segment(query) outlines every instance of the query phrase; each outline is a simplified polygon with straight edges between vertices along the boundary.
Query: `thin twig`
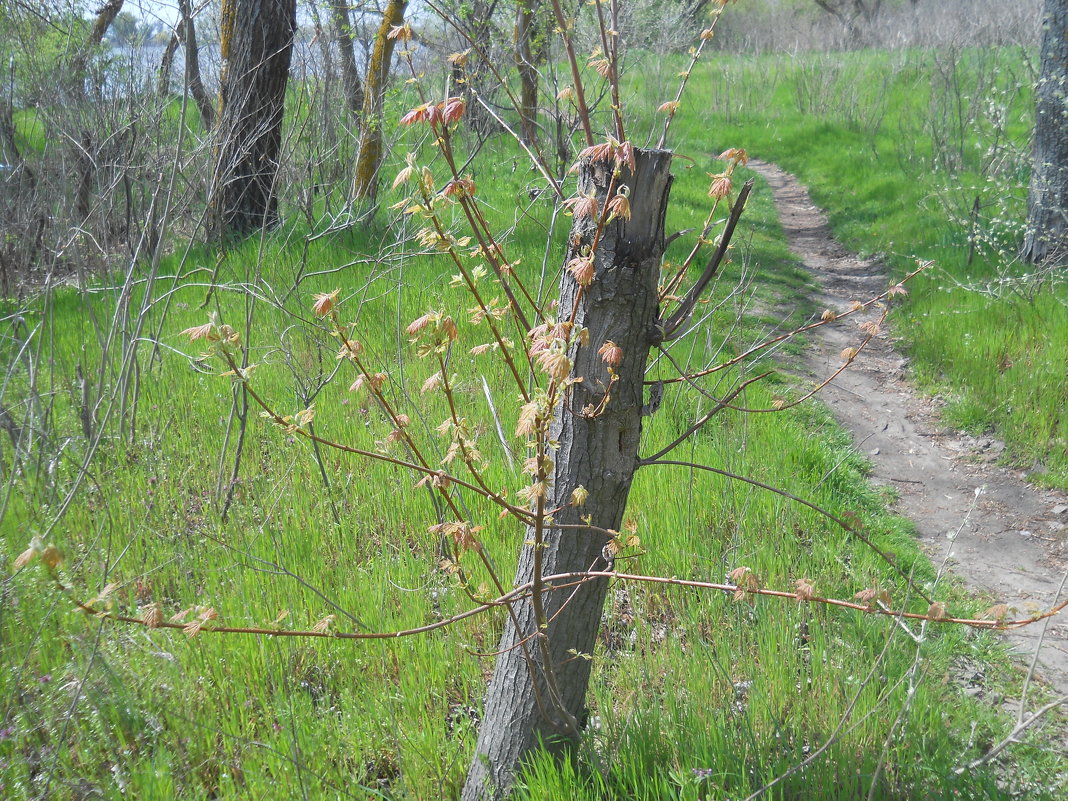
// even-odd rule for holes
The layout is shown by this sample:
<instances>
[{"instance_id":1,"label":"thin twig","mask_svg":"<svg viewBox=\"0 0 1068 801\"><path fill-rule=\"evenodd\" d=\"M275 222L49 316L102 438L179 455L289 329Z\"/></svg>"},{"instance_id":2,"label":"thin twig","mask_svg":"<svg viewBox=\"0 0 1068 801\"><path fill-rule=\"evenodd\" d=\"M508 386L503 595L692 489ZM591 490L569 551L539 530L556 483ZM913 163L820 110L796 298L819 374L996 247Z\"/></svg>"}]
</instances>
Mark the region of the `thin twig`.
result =
<instances>
[{"instance_id":1,"label":"thin twig","mask_svg":"<svg viewBox=\"0 0 1068 801\"><path fill-rule=\"evenodd\" d=\"M932 600L920 587L916 586L912 580L896 563L890 555L878 547L867 537L840 517L812 502L806 500L789 492L753 479L724 470L701 464L682 461L656 459L658 460L642 460L639 466L664 465L682 466L702 470L743 482L774 493L807 507L823 515L857 538L883 559L889 565L905 580L913 591L930 604Z\"/></svg>"},{"instance_id":2,"label":"thin twig","mask_svg":"<svg viewBox=\"0 0 1068 801\"><path fill-rule=\"evenodd\" d=\"M1028 692L1034 674L1041 649L1051 620L1047 618L1042 628L1022 687L1020 705L1017 722L1023 724ZM1068 569L1063 576L1057 591L1053 599L1055 603L1059 598L1068 579Z\"/></svg>"},{"instance_id":3,"label":"thin twig","mask_svg":"<svg viewBox=\"0 0 1068 801\"><path fill-rule=\"evenodd\" d=\"M960 766L953 771L957 776L983 765L991 761L1012 744L1018 742L1017 737L1037 722L1047 713L1068 702L1068 695L1064 695L1051 701L1039 709L1026 720L1021 720L1003 740L994 746L983 755L964 766Z\"/></svg>"},{"instance_id":4,"label":"thin twig","mask_svg":"<svg viewBox=\"0 0 1068 801\"><path fill-rule=\"evenodd\" d=\"M933 262L928 261L923 263L887 290L865 302L860 303L851 309L828 318L817 320L809 324L764 341L736 356L712 367L689 374L672 378L647 380L645 384L666 383L679 383L712 374L729 368L747 359L756 353L814 329L836 322L865 310L881 302L889 296L890 292L898 289L905 283L931 266Z\"/></svg>"},{"instance_id":5,"label":"thin twig","mask_svg":"<svg viewBox=\"0 0 1068 801\"><path fill-rule=\"evenodd\" d=\"M665 341L670 340L675 332L689 317L708 284L716 274L727 252L736 227L754 183L752 178L743 185L733 206L729 217L720 238L719 245L707 263L704 272L681 300L678 307L666 322L662 323L663 337Z\"/></svg>"}]
</instances>

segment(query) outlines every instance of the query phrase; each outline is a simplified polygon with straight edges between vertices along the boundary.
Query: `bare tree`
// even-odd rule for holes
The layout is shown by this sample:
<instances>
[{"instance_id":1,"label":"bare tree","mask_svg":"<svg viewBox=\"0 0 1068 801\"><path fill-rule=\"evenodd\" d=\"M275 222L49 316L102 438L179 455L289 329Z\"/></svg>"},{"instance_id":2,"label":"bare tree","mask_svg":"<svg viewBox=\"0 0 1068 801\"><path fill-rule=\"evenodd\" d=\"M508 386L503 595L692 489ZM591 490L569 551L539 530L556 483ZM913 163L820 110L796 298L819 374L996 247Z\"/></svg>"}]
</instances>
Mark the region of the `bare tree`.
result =
<instances>
[{"instance_id":1,"label":"bare tree","mask_svg":"<svg viewBox=\"0 0 1068 801\"><path fill-rule=\"evenodd\" d=\"M1036 119L1033 143L1033 165L1028 204L1027 227L1021 255L1025 261L1033 264L1065 259L1068 254L1068 0L1046 0L1042 38L1040 75L1036 93Z\"/></svg>"},{"instance_id":2,"label":"bare tree","mask_svg":"<svg viewBox=\"0 0 1068 801\"><path fill-rule=\"evenodd\" d=\"M872 23L880 12L882 5L882 0L813 0L817 5L841 24L850 38L855 43L860 43L863 39L864 32L863 25Z\"/></svg>"},{"instance_id":3,"label":"bare tree","mask_svg":"<svg viewBox=\"0 0 1068 801\"><path fill-rule=\"evenodd\" d=\"M295 28L296 0L224 0L222 8L221 53L224 62L221 82L217 153L209 200L209 235L214 238L246 234L277 222L278 215L275 185L281 141L285 91L288 79Z\"/></svg>"}]
</instances>

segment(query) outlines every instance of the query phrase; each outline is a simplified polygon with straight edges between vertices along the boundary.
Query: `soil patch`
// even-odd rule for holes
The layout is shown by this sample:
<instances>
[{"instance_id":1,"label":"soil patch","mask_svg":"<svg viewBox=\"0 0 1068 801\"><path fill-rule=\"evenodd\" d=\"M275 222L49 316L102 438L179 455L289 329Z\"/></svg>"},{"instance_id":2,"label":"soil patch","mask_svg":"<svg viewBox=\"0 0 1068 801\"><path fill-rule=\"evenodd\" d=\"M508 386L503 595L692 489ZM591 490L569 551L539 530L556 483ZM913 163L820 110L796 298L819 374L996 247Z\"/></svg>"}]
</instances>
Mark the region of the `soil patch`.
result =
<instances>
[{"instance_id":1,"label":"soil patch","mask_svg":"<svg viewBox=\"0 0 1068 801\"><path fill-rule=\"evenodd\" d=\"M874 482L892 487L899 497L894 510L914 521L921 544L937 565L949 554L950 568L968 588L1017 609L1021 616L1033 609L1045 610L1054 604L1068 561L1068 496L1029 485L1021 472L995 464L1004 446L992 438L975 438L947 428L939 421L939 400L921 396L907 381L907 358L895 349L891 330L886 325L849 368L820 395L842 425L852 432L856 446L871 462ZM824 213L813 204L806 189L793 177L772 164L751 160L749 165L769 182L790 246L819 284L817 303L841 313L854 301L867 299L887 289L887 277L879 261L858 259L832 237ZM860 344L865 336L858 328L866 319L849 318L841 323L814 330L805 366L809 378L824 377L840 366L842 349ZM1058 695L1068 694L1068 613L1050 620L1037 660L1036 677ZM1043 627L1041 623L1005 635L1027 663L1033 658Z\"/></svg>"}]
</instances>

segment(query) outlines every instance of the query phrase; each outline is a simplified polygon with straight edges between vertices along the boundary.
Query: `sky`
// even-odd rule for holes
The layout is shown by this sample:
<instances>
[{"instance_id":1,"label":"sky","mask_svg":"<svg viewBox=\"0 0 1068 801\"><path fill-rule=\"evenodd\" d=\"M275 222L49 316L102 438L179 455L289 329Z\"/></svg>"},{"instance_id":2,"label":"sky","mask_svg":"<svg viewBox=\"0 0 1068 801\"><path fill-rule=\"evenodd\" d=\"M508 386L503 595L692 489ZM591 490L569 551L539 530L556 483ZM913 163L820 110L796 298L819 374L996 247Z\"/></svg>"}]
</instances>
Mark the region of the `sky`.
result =
<instances>
[{"instance_id":1,"label":"sky","mask_svg":"<svg viewBox=\"0 0 1068 801\"><path fill-rule=\"evenodd\" d=\"M123 10L128 11L146 21L160 21L169 26L173 26L178 17L177 0L126 0ZM193 5L199 4L194 0Z\"/></svg>"}]
</instances>

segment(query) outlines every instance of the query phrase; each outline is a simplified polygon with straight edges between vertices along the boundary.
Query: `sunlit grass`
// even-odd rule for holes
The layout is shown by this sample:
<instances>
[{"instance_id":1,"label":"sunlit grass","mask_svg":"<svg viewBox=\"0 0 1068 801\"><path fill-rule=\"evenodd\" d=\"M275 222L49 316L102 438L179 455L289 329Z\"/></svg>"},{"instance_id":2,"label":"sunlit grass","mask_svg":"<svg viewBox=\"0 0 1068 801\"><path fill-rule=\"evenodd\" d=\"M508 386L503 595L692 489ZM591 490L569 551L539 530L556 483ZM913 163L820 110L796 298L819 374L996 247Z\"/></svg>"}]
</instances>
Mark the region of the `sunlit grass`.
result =
<instances>
[{"instance_id":1,"label":"sunlit grass","mask_svg":"<svg viewBox=\"0 0 1068 801\"><path fill-rule=\"evenodd\" d=\"M1034 471L1036 482L1068 487L1068 437L1062 411L1068 404L1063 355L1068 351L1068 291L1061 275L1033 276L1033 269L1014 260L1024 220L1033 109L1025 54L1010 50L948 51L920 51L712 57L691 81L705 90L689 96L689 114L680 113L677 126L683 153L708 153L729 145L743 147L797 175L828 214L835 234L852 250L883 258L892 274L901 275L921 260L934 259L936 269L913 284L909 308L896 316L895 332L913 359L914 376L949 402L948 421L1006 439L1009 459ZM644 80L635 86L651 104L664 88ZM953 109L953 86L964 96ZM973 218L971 208L977 202L981 212Z\"/></svg>"},{"instance_id":2,"label":"sunlit grass","mask_svg":"<svg viewBox=\"0 0 1068 801\"><path fill-rule=\"evenodd\" d=\"M405 234L380 222L304 248L297 227L233 249L218 269L220 286L204 309L206 271L157 284L146 327L163 347L140 343L136 404L122 423L113 415L78 492L53 529L62 495L79 474L87 445L80 439L78 365L96 397L115 391L115 353L101 357L117 292L61 289L20 312L38 334L39 394L50 399L54 429L71 438L43 468L13 481L0 554L7 566L37 532L66 552L66 577L78 597L89 598L114 581L113 610L128 613L156 601L170 614L198 605L212 606L227 624L307 629L331 613L337 630L395 630L424 624L467 608L467 599L440 564L434 505L410 473L322 448L319 454L250 411L240 470L231 483L237 440L235 388L216 363L196 364L198 347L178 334L213 312L244 333L257 391L284 415L315 404L317 434L371 450L390 430L372 402L347 390L354 376L344 364L334 380L336 342L309 314L311 294L338 288L372 367L390 373L387 395L412 417L414 437L440 459L447 445L432 430L447 414L441 398L418 394L433 366L417 358L402 326L432 307L464 319L471 302L448 281L453 271L442 258L379 256ZM150 631L85 618L38 568L6 576L0 624L4 667L0 678L0 783L5 797L106 798L454 798L466 772L487 671L501 617L471 619L429 636L358 643ZM990 635L931 626L921 649L890 620L763 598L753 605L698 591L620 583L612 588L596 659L588 732L576 765L533 763L519 794L531 798L736 798L781 774L838 734L824 756L780 785L771 797L857 798L875 782L878 798L1002 798L1023 787L1033 798L1056 797L1060 762L1037 748L1021 748L1022 771L1008 782L992 767L955 779L951 769L998 736L1003 726L994 709L960 697L954 688L954 660L982 659L995 686L1013 673ZM788 590L805 577L823 594L847 598L869 586L888 587L897 603L925 609L880 558L821 516L762 489L684 467L654 466L640 470L629 506L644 552L617 566L630 571L720 581L735 567L750 566L765 586ZM726 412L673 455L783 488L854 520L922 586L935 576L903 521L890 517L847 438L819 408L808 405L776 415ZM752 345L792 309L804 316L803 276L790 259L765 190L751 204L733 259L712 292L711 319L672 350L682 364L699 365ZM498 138L474 176L497 225L518 227L506 242L524 280L553 294L560 248L545 253L550 204L530 199L520 153ZM518 393L498 359L467 354L486 334L464 326L451 358L464 413L480 431L489 485L518 490L519 468L504 457L482 378L513 450ZM679 118L679 135L694 161L678 161L668 232L701 225L713 154L732 144L757 148L759 125L718 129L707 142L699 120ZM643 430L643 454L669 442L706 410L710 401L674 385ZM524 532L476 499L468 503L502 579L509 583ZM767 409L787 385L774 377L739 396L741 405ZM30 381L14 340L5 344L13 383L25 399ZM160 268L163 276L217 264L213 253L198 252L182 266L177 255ZM942 585L936 593L970 615L983 607ZM757 368L702 383L715 396ZM744 276L752 277L755 294L732 294ZM472 563L473 584L489 582L484 570ZM146 289L137 283L131 297L135 308Z\"/></svg>"}]
</instances>

